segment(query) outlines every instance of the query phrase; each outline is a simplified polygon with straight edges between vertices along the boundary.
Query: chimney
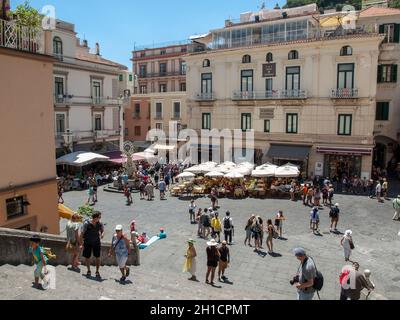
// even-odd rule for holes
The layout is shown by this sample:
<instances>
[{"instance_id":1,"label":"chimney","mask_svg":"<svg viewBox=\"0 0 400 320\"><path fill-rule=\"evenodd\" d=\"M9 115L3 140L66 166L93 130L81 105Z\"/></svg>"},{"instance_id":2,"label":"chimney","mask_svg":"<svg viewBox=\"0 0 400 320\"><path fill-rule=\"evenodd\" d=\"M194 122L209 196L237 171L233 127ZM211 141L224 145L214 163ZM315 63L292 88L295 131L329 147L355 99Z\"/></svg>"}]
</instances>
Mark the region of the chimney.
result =
<instances>
[{"instance_id":1,"label":"chimney","mask_svg":"<svg viewBox=\"0 0 400 320\"><path fill-rule=\"evenodd\" d=\"M88 46L88 41L87 40L83 40L83 47L87 48Z\"/></svg>"},{"instance_id":2,"label":"chimney","mask_svg":"<svg viewBox=\"0 0 400 320\"><path fill-rule=\"evenodd\" d=\"M100 56L100 48L99 43L96 43L96 55Z\"/></svg>"}]
</instances>

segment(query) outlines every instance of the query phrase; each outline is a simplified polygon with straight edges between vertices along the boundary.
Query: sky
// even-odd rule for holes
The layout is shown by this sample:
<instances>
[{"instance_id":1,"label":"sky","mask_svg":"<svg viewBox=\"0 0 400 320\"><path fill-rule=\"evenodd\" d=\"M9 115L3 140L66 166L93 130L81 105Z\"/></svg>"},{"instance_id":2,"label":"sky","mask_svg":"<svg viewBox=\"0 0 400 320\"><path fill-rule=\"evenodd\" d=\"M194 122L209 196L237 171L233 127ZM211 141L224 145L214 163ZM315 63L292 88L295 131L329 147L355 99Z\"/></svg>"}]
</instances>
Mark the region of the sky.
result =
<instances>
[{"instance_id":1,"label":"sky","mask_svg":"<svg viewBox=\"0 0 400 320\"><path fill-rule=\"evenodd\" d=\"M94 48L96 41L100 44L101 54L104 58L109 59L127 66L130 70L132 69L131 54L135 46L147 45L188 39L191 35L207 33L209 30L223 27L226 19L238 19L241 13L251 11L257 11L264 0L149 0L145 1L135 0L30 0L30 5L40 11L45 5L53 5L56 10L56 18L73 23L78 37L87 39L90 47ZM281 6L287 2L283 0L271 1L264 1L267 8L273 8L277 2ZM12 9L26 0L10 0Z\"/></svg>"}]
</instances>

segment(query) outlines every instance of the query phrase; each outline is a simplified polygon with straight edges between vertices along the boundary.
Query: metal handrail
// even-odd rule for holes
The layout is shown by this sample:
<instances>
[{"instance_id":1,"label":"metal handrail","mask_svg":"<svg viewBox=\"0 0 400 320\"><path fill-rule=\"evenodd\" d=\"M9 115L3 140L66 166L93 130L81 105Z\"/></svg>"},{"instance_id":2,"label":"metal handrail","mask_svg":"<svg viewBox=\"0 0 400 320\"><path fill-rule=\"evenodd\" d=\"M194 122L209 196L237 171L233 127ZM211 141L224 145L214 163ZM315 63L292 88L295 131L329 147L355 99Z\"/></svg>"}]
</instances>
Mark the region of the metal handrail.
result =
<instances>
[{"instance_id":1,"label":"metal handrail","mask_svg":"<svg viewBox=\"0 0 400 320\"><path fill-rule=\"evenodd\" d=\"M269 91L233 91L233 100L245 100L266 99L303 99L307 98L307 90L273 90Z\"/></svg>"},{"instance_id":2,"label":"metal handrail","mask_svg":"<svg viewBox=\"0 0 400 320\"><path fill-rule=\"evenodd\" d=\"M337 89L332 89L331 93L331 97L334 98L357 98L358 96L358 88L335 88Z\"/></svg>"}]
</instances>

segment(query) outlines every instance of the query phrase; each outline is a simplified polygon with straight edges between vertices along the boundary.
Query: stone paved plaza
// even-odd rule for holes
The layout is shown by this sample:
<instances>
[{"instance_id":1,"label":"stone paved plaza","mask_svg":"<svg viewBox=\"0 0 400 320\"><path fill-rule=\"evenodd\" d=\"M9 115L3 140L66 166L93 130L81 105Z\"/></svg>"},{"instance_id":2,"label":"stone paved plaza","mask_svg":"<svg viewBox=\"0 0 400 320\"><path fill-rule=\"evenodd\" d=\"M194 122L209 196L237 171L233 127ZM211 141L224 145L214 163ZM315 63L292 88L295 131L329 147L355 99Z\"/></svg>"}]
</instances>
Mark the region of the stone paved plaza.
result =
<instances>
[{"instance_id":1,"label":"stone paved plaza","mask_svg":"<svg viewBox=\"0 0 400 320\"><path fill-rule=\"evenodd\" d=\"M134 205L127 207L123 195L105 192L100 188L98 197L99 201L95 208L103 213L103 221L106 225L105 241L111 239L113 230L116 224L122 224L127 231L130 220L136 219L138 231L145 231L151 236L156 234L160 227L164 227L168 235L167 239L158 241L146 250L141 250L141 265L132 269L131 283L122 286L118 281L120 274L116 267L106 267L102 269L103 282L88 280L83 275L68 271L63 267L57 267L57 289L41 292L31 288L33 267L23 266L16 267L4 266L0 267L0 297L9 299L179 299L296 299L295 289L289 285L289 281L297 270L298 262L291 252L294 247L301 246L315 259L317 266L324 274L325 284L321 295L321 299L339 299L340 289L338 278L344 263L343 251L340 245L340 235L329 234L328 207L320 212L322 236L315 236L309 229L309 207L304 207L302 202L276 199L247 199L243 200L219 199L221 219L227 210L231 210L235 228L234 245L231 246L231 264L226 274L233 284L216 283L219 288L204 284L206 267L205 240L197 238L197 225L190 225L187 207L190 201L170 197L165 201L158 200L158 190L154 201L139 200L139 195L134 193ZM352 229L356 248L351 259L360 262L362 270L367 268L372 271L372 278L376 285L376 298L400 299L400 265L399 238L400 222L392 221L393 209L390 201L380 204L364 196L336 195L334 201L340 203L341 215L339 230ZM249 215L253 213L259 215L264 219L273 218L278 209L283 210L287 219L284 224L284 236L287 240L274 240L274 251L280 254L275 257L259 255L243 243L245 235L244 227ZM199 283L188 281L188 274L182 274L186 241L190 237L196 239L197 259ZM65 204L75 210L86 201L87 193L83 191L64 194ZM195 201L198 207L209 207L210 203L209 198L200 198ZM61 221L61 231L65 229L65 221ZM82 273L86 272L86 268L82 268Z\"/></svg>"}]
</instances>

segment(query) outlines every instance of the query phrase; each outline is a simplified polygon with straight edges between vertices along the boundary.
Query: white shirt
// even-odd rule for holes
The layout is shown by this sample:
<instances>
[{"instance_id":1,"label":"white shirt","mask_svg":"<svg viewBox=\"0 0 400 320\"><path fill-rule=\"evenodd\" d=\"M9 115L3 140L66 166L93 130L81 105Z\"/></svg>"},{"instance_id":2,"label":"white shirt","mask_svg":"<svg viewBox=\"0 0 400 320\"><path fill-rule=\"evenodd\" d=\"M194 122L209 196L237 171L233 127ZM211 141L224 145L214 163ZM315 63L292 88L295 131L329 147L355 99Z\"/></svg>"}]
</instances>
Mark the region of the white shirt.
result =
<instances>
[{"instance_id":1,"label":"white shirt","mask_svg":"<svg viewBox=\"0 0 400 320\"><path fill-rule=\"evenodd\" d=\"M379 182L376 186L376 192L381 192L381 185Z\"/></svg>"}]
</instances>

